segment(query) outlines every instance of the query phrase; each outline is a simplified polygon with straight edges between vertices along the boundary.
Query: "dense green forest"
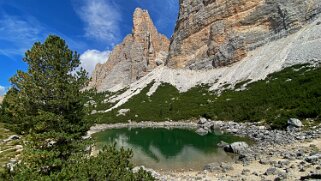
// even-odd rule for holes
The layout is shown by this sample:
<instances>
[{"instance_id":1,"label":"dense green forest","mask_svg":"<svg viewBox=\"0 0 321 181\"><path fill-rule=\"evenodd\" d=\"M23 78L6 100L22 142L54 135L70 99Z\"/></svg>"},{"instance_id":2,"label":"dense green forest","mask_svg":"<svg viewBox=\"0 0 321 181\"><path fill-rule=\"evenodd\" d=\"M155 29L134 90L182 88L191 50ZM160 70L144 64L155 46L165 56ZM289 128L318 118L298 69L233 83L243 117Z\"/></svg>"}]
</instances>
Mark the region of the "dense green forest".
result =
<instances>
[{"instance_id":1,"label":"dense green forest","mask_svg":"<svg viewBox=\"0 0 321 181\"><path fill-rule=\"evenodd\" d=\"M119 108L107 113L101 113L85 116L91 122L104 123L127 122L128 120L137 121L154 121L177 120L185 120L195 118L202 116L216 120L252 121L253 122L263 121L275 128L281 129L285 127L287 123L287 119L293 117L303 119L310 118L315 121L320 121L321 109L321 68L306 65L297 65L269 75L265 80L258 81L247 85L248 81L244 81L237 84L233 90L225 90L219 96L217 93L209 91L209 86L205 85L195 87L186 92L181 93L174 87L168 84L161 85L154 94L150 97L146 95L152 84L143 89L141 93L133 97L126 103ZM113 105L103 101L108 97L107 93L88 93L96 102L96 107L91 106L90 110L105 110ZM117 116L118 109L130 109L130 112L123 116ZM239 90L242 86L245 90Z\"/></svg>"},{"instance_id":2,"label":"dense green forest","mask_svg":"<svg viewBox=\"0 0 321 181\"><path fill-rule=\"evenodd\" d=\"M26 72L18 71L11 79L12 88L8 92L5 97L1 106L0 113L0 119L3 124L12 131L22 135L24 140L23 151L19 158L21 161L11 169L9 168L1 169L0 180L28 180L32 181L37 180L153 180L152 176L141 169L138 173L131 172L133 166L130 161L132 154L132 150L117 150L114 145L108 146L96 156L90 156L91 145L94 144L81 138L86 132L90 126L83 117L87 114L83 104L84 94L81 90L87 85L88 81L87 72L78 66L80 65L79 55L75 52L69 49L64 40L56 36L51 35L46 39L44 43L36 42L31 49L26 52L24 60L27 64L28 68Z\"/></svg>"}]
</instances>

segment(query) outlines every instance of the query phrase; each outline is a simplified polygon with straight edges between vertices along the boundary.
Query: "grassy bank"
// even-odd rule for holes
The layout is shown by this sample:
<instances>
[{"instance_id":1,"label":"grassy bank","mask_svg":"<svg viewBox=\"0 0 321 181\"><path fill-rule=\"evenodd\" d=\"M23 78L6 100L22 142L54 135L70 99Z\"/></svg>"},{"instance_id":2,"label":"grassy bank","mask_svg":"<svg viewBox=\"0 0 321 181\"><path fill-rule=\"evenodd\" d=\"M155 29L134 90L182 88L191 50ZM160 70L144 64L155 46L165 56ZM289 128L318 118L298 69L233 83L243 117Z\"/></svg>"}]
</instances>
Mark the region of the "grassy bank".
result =
<instances>
[{"instance_id":1,"label":"grassy bank","mask_svg":"<svg viewBox=\"0 0 321 181\"><path fill-rule=\"evenodd\" d=\"M146 121L151 120L155 121L174 120L181 120L195 118L202 116L217 120L252 121L250 122L264 121L275 128L283 128L286 124L288 118L293 117L301 119L311 118L316 121L320 121L321 109L321 68L315 68L305 65L297 65L283 70L279 72L269 75L267 79L252 83L246 86L245 91L227 90L218 95L208 90L209 86L205 85L195 87L184 93L180 93L176 88L168 84L161 85L154 94L150 97L146 95L152 84L145 88L140 94L133 97L126 103L119 108L108 113L96 114L87 116L87 121L99 123L104 123L127 122L128 120L137 121ZM106 109L112 106L110 103L103 103L102 99L97 99L100 108ZM118 109L131 109L125 116L117 116ZM244 81L236 85L236 89L243 87L249 81ZM100 94L96 94L105 98L109 95ZM92 106L91 109L96 109Z\"/></svg>"}]
</instances>

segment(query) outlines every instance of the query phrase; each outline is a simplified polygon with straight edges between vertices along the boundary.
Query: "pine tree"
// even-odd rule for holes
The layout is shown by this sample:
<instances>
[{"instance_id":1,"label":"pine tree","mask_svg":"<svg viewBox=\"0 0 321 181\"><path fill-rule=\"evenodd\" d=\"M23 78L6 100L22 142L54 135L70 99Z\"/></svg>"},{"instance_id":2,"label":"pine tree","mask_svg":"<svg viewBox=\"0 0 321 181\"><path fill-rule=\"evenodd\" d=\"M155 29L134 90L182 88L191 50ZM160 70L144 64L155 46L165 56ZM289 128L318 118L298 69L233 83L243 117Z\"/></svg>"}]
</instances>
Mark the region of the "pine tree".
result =
<instances>
[{"instance_id":1,"label":"pine tree","mask_svg":"<svg viewBox=\"0 0 321 181\"><path fill-rule=\"evenodd\" d=\"M3 107L0 111L6 122L14 129L26 135L27 143L24 148L21 163L16 166L14 172L9 171L0 175L0 179L11 180L116 180L153 180L153 177L148 173L142 170L135 174L131 172L132 166L129 160L133 153L122 149L119 151L115 149L115 145L108 148L95 157L89 157L85 149L89 144L80 138L88 128L85 123L84 118L85 114L82 101L84 94L80 91L88 82L86 71L78 67L80 64L79 55L69 49L64 40L56 36L50 35L43 44L39 42L35 43L31 49L27 51L24 60L28 65L28 72L18 71L16 75L11 78L12 87L6 95L3 103Z\"/></svg>"},{"instance_id":2,"label":"pine tree","mask_svg":"<svg viewBox=\"0 0 321 181\"><path fill-rule=\"evenodd\" d=\"M64 40L56 36L50 35L42 45L40 42L35 43L31 49L27 51L23 60L28 64L28 72L18 71L16 75L11 78L12 85L12 89L6 97L4 111L14 120L13 124L17 124L17 127L21 128L21 132L33 133L56 132L63 132L72 134L76 133L80 133L86 130L84 126L83 119L84 115L80 89L86 85L87 81L87 74L85 70L78 68L80 64L79 55L69 49Z\"/></svg>"},{"instance_id":3,"label":"pine tree","mask_svg":"<svg viewBox=\"0 0 321 181\"><path fill-rule=\"evenodd\" d=\"M22 133L28 134L27 138L29 143L24 147L23 163L20 168L20 173L27 173L48 176L60 171L70 156L81 149L79 142L81 136L87 129L86 125L83 118L85 114L83 108L81 88L85 86L88 80L86 71L78 68L80 64L79 55L75 52L71 51L63 40L57 36L50 35L43 44L39 42L35 43L31 49L26 52L24 60L28 65L28 69L26 72L18 71L16 75L11 78L12 88L5 98L3 111L8 123L12 125Z\"/></svg>"}]
</instances>

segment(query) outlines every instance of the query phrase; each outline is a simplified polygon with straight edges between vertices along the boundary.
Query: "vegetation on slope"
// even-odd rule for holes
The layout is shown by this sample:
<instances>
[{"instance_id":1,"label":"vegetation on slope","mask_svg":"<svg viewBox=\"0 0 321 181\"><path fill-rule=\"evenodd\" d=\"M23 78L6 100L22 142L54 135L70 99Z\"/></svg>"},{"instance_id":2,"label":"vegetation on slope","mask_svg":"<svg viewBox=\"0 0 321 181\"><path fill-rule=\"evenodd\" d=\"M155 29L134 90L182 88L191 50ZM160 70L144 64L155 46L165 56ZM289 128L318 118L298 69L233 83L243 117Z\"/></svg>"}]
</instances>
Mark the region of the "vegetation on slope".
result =
<instances>
[{"instance_id":1,"label":"vegetation on slope","mask_svg":"<svg viewBox=\"0 0 321 181\"><path fill-rule=\"evenodd\" d=\"M209 91L209 87L206 85L195 87L184 93L180 93L176 88L168 84L164 84L158 88L156 92L150 97L146 95L152 84L142 90L140 94L133 97L126 103L116 110L106 113L88 115L86 118L92 122L104 123L127 122L128 120L137 121L153 121L176 120L185 120L202 116L217 120L249 121L254 122L263 121L269 124L274 128L284 128L288 118L294 117L302 119L310 118L316 121L320 121L321 111L321 67L314 68L308 65L297 65L269 75L266 79L246 85L246 89L242 91L231 90L227 90L218 95L213 92ZM130 109L130 112L123 116L116 116L119 109ZM238 84L236 88L242 87L250 81L245 81Z\"/></svg>"}]
</instances>

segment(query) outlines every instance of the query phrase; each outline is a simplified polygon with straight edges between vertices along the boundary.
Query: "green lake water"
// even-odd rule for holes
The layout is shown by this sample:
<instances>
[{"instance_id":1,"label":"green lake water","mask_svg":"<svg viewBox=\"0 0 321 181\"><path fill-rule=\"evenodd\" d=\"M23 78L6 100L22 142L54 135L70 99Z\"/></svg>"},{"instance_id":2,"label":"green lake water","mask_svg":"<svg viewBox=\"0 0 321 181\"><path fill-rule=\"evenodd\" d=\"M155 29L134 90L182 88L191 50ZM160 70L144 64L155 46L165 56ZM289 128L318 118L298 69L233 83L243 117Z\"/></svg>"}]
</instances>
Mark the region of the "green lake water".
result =
<instances>
[{"instance_id":1,"label":"green lake water","mask_svg":"<svg viewBox=\"0 0 321 181\"><path fill-rule=\"evenodd\" d=\"M250 141L246 138L238 137L233 135L219 132L211 133L205 136L201 136L194 132L196 130L180 129L150 128L137 128L133 129L125 128L123 129L116 129L108 130L95 134L94 137L97 142L99 147L103 147L104 145L116 143L117 147L129 148L133 150L134 156L132 160L134 164L138 166L143 165L149 168L167 170L173 170L190 169L201 170L203 166L209 163L221 161L231 161L233 155L225 153L222 148L220 148L216 145L222 141L229 143L237 141Z\"/></svg>"}]
</instances>

